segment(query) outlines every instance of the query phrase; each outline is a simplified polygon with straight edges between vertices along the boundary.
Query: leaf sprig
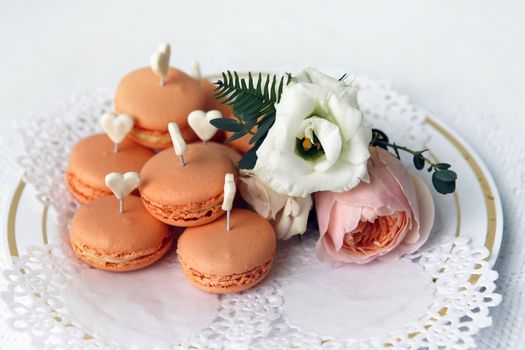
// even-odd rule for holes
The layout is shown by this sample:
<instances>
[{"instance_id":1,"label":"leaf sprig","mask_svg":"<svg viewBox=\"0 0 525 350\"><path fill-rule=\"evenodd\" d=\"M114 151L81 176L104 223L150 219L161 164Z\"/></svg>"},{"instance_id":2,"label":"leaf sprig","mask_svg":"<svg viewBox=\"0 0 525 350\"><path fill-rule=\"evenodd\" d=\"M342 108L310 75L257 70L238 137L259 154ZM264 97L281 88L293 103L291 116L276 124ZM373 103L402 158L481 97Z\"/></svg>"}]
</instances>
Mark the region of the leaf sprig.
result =
<instances>
[{"instance_id":1,"label":"leaf sprig","mask_svg":"<svg viewBox=\"0 0 525 350\"><path fill-rule=\"evenodd\" d=\"M239 76L237 72L226 71L222 73L222 80L217 80L215 98L232 107L235 119L225 118L212 119L211 124L219 129L233 133L228 142L235 140L248 134L252 135L249 143L254 145L243 157L239 163L240 168L247 169L252 169L255 165L257 158L256 152L264 140L269 130L275 122L275 104L279 102L284 88L291 80L291 74L278 78L274 75L268 75L264 77L260 72L255 80L250 72L247 78Z\"/></svg>"},{"instance_id":2,"label":"leaf sprig","mask_svg":"<svg viewBox=\"0 0 525 350\"><path fill-rule=\"evenodd\" d=\"M456 186L457 174L451 169L451 165L447 163L436 163L424 156L424 153L428 151L428 149L417 151L411 149L405 146L400 146L395 143L391 143L387 135L382 131L378 129L372 129L372 136L371 145L382 148L386 150L392 149L397 157L400 158L399 151L407 152L413 156L413 163L416 169L421 170L428 164L427 172L432 172L432 183L437 192L444 194L454 193Z\"/></svg>"}]
</instances>

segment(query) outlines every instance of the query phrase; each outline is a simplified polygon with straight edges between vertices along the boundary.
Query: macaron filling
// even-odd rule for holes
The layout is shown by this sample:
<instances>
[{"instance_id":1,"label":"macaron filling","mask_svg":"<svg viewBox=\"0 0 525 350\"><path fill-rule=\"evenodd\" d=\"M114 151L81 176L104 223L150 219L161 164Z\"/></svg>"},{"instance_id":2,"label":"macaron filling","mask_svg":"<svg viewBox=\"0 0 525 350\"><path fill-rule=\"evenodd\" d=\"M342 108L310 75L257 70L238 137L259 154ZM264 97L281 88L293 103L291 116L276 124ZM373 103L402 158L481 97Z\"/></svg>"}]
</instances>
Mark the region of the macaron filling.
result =
<instances>
[{"instance_id":1,"label":"macaron filling","mask_svg":"<svg viewBox=\"0 0 525 350\"><path fill-rule=\"evenodd\" d=\"M221 210L221 206L224 194L222 192L204 201L196 203L179 205L162 205L151 201L143 195L142 199L145 206L149 211L157 217L162 217L169 220L178 221L193 221L201 219L205 217L211 217L216 215Z\"/></svg>"},{"instance_id":2,"label":"macaron filling","mask_svg":"<svg viewBox=\"0 0 525 350\"><path fill-rule=\"evenodd\" d=\"M72 247L76 254L95 262L99 265L104 265L108 266L121 265L140 263L145 260L149 260L153 256L163 253L171 246L173 239L171 235L166 237L156 246L146 250L136 252L116 253L118 252L110 253L88 247L84 245L79 245L71 242Z\"/></svg>"},{"instance_id":3,"label":"macaron filling","mask_svg":"<svg viewBox=\"0 0 525 350\"><path fill-rule=\"evenodd\" d=\"M205 288L216 289L224 289L225 291L232 288L237 288L254 284L258 282L266 276L270 270L273 262L273 258L271 258L265 263L250 270L244 272L227 275L206 274L196 270L188 266L179 255L179 261L181 264L184 273L189 277L191 281Z\"/></svg>"},{"instance_id":4,"label":"macaron filling","mask_svg":"<svg viewBox=\"0 0 525 350\"><path fill-rule=\"evenodd\" d=\"M112 192L108 190L104 189L96 188L79 179L76 175L68 171L66 175L67 184L69 188L75 195L77 197L85 201L86 202L94 200L96 198L104 196L108 196L112 194Z\"/></svg>"},{"instance_id":5,"label":"macaron filling","mask_svg":"<svg viewBox=\"0 0 525 350\"><path fill-rule=\"evenodd\" d=\"M171 144L171 139L169 134L167 131L163 131L147 129L135 126L130 133L130 137L137 140L137 141L141 141L149 143L166 145L167 146Z\"/></svg>"},{"instance_id":6,"label":"macaron filling","mask_svg":"<svg viewBox=\"0 0 525 350\"><path fill-rule=\"evenodd\" d=\"M135 125L130 133L130 137L140 143L141 142L150 145L158 145L158 147L170 147L172 142L168 130L155 130L149 129ZM188 142L195 140L196 136L191 129L185 128L181 130L183 138Z\"/></svg>"}]
</instances>

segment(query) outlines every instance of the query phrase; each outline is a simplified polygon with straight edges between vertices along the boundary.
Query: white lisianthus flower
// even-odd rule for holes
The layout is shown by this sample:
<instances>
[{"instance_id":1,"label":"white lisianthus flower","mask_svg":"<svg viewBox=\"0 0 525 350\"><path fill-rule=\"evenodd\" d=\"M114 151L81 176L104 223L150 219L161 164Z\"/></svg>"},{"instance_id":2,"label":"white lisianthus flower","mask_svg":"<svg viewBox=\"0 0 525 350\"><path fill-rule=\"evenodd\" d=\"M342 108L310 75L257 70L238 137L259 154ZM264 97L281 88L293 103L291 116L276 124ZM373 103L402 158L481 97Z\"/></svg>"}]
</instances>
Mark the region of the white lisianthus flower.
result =
<instances>
[{"instance_id":1,"label":"white lisianthus flower","mask_svg":"<svg viewBox=\"0 0 525 350\"><path fill-rule=\"evenodd\" d=\"M278 239L285 240L297 235L304 234L307 227L309 213L313 205L312 199L310 195L303 197L293 197L277 193L254 174L248 171L241 171L238 184L240 193L244 200L261 216L270 221L276 233Z\"/></svg>"},{"instance_id":2,"label":"white lisianthus flower","mask_svg":"<svg viewBox=\"0 0 525 350\"><path fill-rule=\"evenodd\" d=\"M367 161L370 156L368 147L372 137L371 127L365 123L357 101L357 89L338 80L325 75L312 68L308 68L293 78L289 85L283 91L280 101L276 106L276 117L275 122L257 152L258 159L253 172L277 192L291 196L304 197L319 191L343 192L355 187L362 180L368 182Z\"/></svg>"}]
</instances>

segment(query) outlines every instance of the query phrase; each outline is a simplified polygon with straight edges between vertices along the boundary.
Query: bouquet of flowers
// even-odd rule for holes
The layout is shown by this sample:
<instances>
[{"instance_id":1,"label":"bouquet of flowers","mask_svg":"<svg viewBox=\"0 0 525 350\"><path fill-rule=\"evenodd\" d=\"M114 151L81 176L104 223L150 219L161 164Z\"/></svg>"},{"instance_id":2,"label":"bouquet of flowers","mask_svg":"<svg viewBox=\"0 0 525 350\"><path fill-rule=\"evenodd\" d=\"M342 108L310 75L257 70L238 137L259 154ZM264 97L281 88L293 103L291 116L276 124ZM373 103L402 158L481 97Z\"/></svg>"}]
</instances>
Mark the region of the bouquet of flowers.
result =
<instances>
[{"instance_id":1,"label":"bouquet of flowers","mask_svg":"<svg viewBox=\"0 0 525 350\"><path fill-rule=\"evenodd\" d=\"M216 97L232 108L233 116L211 120L214 126L230 133L229 142L251 135L249 142L252 146L241 160L240 192L246 202L273 224L280 240L305 233L310 212L315 203L315 212L320 234L316 249L319 258L335 266L345 263L366 263L378 258L398 258L404 254L414 252L426 242L433 224L434 208L431 193L420 178L409 173L400 161L400 152L408 152L413 158L413 164L417 170L427 169L432 175L432 183L437 192L444 194L454 193L457 176L448 163L435 163L425 156L426 150L414 150L391 141L383 131L376 129L366 121L358 103L358 88L345 82L346 74L337 80L312 68L308 68L294 76L287 74L279 78L275 75L241 77L235 72L225 72L216 84Z\"/></svg>"}]
</instances>

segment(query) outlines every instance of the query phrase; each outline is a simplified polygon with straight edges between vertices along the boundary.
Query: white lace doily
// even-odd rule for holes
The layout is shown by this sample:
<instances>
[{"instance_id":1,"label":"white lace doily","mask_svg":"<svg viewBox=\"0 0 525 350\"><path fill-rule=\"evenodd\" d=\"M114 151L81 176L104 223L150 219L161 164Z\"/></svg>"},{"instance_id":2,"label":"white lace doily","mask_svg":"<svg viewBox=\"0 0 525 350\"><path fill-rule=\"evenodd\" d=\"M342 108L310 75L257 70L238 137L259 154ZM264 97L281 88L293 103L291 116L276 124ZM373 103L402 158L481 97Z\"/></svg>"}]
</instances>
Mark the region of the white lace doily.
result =
<instances>
[{"instance_id":1,"label":"white lace doily","mask_svg":"<svg viewBox=\"0 0 525 350\"><path fill-rule=\"evenodd\" d=\"M382 348L386 345L397 349L440 348L468 349L475 345L473 336L482 328L491 325L489 307L497 305L502 298L494 292L497 275L484 260L489 254L485 248L472 249L466 240L444 242L402 259L407 265L416 266L421 270L421 275L432 281L433 297L420 316L388 333L362 337L355 334L345 337L335 337L325 331L319 333L302 320L294 319L298 308L292 310L285 297L294 291L287 287L296 276L300 276L300 270L318 264L313 251L314 238L311 234L300 243L293 241L280 244L273 274L259 287L244 293L219 297L218 309L211 323L186 339L179 339L169 345L157 345L159 349L190 348L262 348L266 349L305 348L339 349L344 348L369 349ZM32 340L39 348L60 349L134 349L128 344L101 336L100 332L72 313L64 296L70 285L87 268L71 256L69 249L65 243L68 223L76 206L64 185L63 175L71 146L82 137L99 131L98 116L111 108L110 100L106 94L78 96L25 129L26 153L20 160L26 170L25 180L36 187L40 201L55 208L64 235L57 245L32 249L18 260L13 268L3 272L9 284L2 296L13 313L10 323L13 328L31 335ZM408 145L418 148L425 143L427 137L422 127L425 115L422 111L410 105L405 97L395 93L385 84L360 80L362 91L360 102L367 117L376 126L387 130L393 138L406 140ZM171 256L163 262L176 268ZM340 329L342 325L331 325L335 332ZM347 315L358 318L363 315Z\"/></svg>"},{"instance_id":2,"label":"white lace doily","mask_svg":"<svg viewBox=\"0 0 525 350\"><path fill-rule=\"evenodd\" d=\"M284 242L280 247L274 275L260 286L246 293L220 296L215 316L209 325L193 336L166 346L156 346L155 349L189 348L194 347L205 349L259 348L264 349L343 349L347 348L366 349L381 349L387 344L397 349L442 348L467 349L474 346L473 336L480 328L492 325L488 307L496 306L501 300L500 296L494 293L497 273L492 271L485 260L489 253L485 248L473 250L463 238L401 259L412 264L417 263L435 282L435 292L426 312L415 322L400 327L400 331L361 338L336 338L299 328L296 324L304 320L290 318L282 291L284 284L293 283L294 270L318 265L314 252L315 238L311 235L302 242ZM91 338L92 329L77 321L78 315L71 314L64 299L64 293L68 288L68 284L87 269L66 250L56 246L31 248L28 254L18 259L13 269L3 273L9 282L7 291L2 296L16 315L9 321L16 330L30 333L38 348L61 349L152 349L117 342L99 337ZM173 256L162 263L175 264ZM475 280L474 284L469 282L472 275ZM305 291L310 296L316 295Z\"/></svg>"}]
</instances>

